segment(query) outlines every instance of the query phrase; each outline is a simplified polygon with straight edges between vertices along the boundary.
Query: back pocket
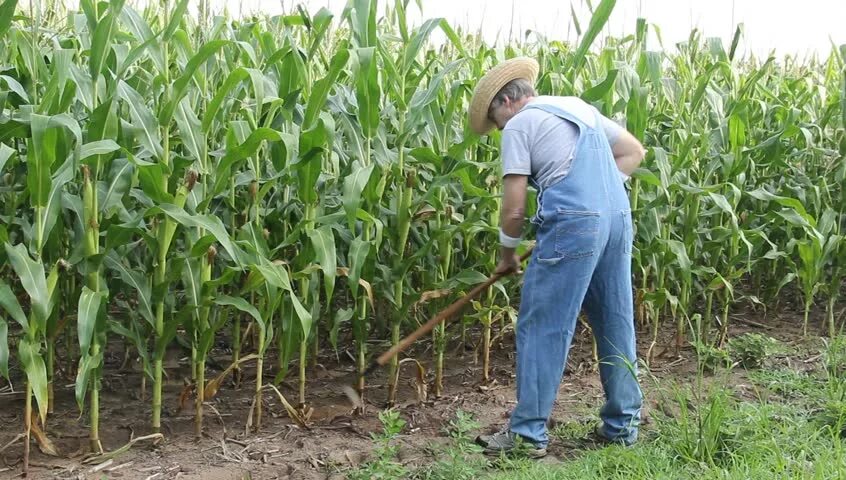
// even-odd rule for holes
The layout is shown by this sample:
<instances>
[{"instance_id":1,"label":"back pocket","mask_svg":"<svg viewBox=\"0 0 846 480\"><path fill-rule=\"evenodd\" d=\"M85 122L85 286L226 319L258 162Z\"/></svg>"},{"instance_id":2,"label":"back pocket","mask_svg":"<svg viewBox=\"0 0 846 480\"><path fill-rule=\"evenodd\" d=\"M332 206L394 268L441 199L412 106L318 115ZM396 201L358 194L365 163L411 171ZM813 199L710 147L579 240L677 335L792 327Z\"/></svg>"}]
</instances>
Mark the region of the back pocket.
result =
<instances>
[{"instance_id":1,"label":"back pocket","mask_svg":"<svg viewBox=\"0 0 846 480\"><path fill-rule=\"evenodd\" d=\"M598 211L580 211L559 209L556 214L554 229L554 245L552 258L540 259L555 261L569 259L588 257L595 255L597 251L600 215Z\"/></svg>"}]
</instances>

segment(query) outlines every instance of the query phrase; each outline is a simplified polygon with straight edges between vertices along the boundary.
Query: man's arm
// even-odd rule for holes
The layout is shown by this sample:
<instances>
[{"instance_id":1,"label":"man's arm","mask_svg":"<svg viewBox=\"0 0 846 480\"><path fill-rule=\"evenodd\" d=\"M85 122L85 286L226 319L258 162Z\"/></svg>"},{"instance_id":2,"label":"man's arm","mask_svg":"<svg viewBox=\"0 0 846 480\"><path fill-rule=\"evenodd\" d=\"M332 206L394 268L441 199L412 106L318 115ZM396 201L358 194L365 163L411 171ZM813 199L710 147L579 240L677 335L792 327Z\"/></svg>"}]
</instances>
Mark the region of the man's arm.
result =
<instances>
[{"instance_id":1,"label":"man's arm","mask_svg":"<svg viewBox=\"0 0 846 480\"><path fill-rule=\"evenodd\" d=\"M503 193L501 211L500 227L503 233L509 237L518 238L522 236L523 225L525 220L525 208L527 196L527 176L514 174L504 175L503 186ZM500 262L496 270L497 273L509 273L519 270L519 263L515 253L515 248L501 246Z\"/></svg>"},{"instance_id":2,"label":"man's arm","mask_svg":"<svg viewBox=\"0 0 846 480\"><path fill-rule=\"evenodd\" d=\"M645 150L641 143L632 135L627 131L623 129L617 137L616 141L611 146L613 155L619 170L626 175L630 176L639 166L645 155Z\"/></svg>"},{"instance_id":3,"label":"man's arm","mask_svg":"<svg viewBox=\"0 0 846 480\"><path fill-rule=\"evenodd\" d=\"M639 141L624 128L612 120L605 116L601 116L602 127L610 144L618 169L625 175L630 176L639 166L645 155L645 150Z\"/></svg>"}]
</instances>

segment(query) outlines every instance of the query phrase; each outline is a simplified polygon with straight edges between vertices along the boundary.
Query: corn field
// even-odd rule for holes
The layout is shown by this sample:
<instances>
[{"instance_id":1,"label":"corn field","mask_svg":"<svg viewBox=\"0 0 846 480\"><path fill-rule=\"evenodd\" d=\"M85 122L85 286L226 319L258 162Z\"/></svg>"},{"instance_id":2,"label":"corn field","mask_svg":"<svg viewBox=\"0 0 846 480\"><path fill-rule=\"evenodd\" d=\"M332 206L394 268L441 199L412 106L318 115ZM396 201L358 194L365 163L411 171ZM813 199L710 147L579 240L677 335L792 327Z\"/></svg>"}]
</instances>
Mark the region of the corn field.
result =
<instances>
[{"instance_id":1,"label":"corn field","mask_svg":"<svg viewBox=\"0 0 846 480\"><path fill-rule=\"evenodd\" d=\"M33 429L48 435L58 367L71 376L79 411L88 418L91 451L101 453L99 392L108 345L126 344L144 367L136 382L150 411L150 433L161 432L163 359L168 349L181 347L191 357L196 436L203 434L204 402L231 384L206 376L210 350L224 338L232 352L226 373L256 397L249 424L257 431L262 425L262 395L285 380L299 386L289 413L305 418L309 402L309 369L321 351L351 352L359 372L379 353L491 274L498 259L499 186L498 133L479 139L467 127L467 106L476 81L492 64L517 55L531 55L541 63L540 94L580 96L623 125L648 148L648 155L628 186L636 228L633 259L637 323L653 346L641 355L648 364L658 347L725 343L733 309L799 309L807 335L834 335L842 326L839 308L846 265L846 46L833 46L826 59L740 57L741 27L729 46L695 32L673 52L646 49L647 19L639 19L633 36L596 41L616 2L598 1L589 21L574 19L580 40L571 45L532 34L504 46L487 46L478 35L434 18L414 27L406 19L410 1L352 0L342 14L298 9L286 15L235 19L211 14L203 1L196 16L187 14L188 0L168 0L143 8L121 0L81 0L78 10L3 0L0 4L0 335L0 373L14 389L25 389L25 450ZM432 393L444 394L441 376L448 342L480 343L486 380L491 340L514 327L519 283L512 278L489 288L458 321L435 328L430 358L415 358L432 369ZM396 357L389 367L386 392L375 394L395 405L401 368ZM662 329L675 330L675 345L658 345ZM429 41L434 31L443 32L444 43Z\"/></svg>"}]
</instances>

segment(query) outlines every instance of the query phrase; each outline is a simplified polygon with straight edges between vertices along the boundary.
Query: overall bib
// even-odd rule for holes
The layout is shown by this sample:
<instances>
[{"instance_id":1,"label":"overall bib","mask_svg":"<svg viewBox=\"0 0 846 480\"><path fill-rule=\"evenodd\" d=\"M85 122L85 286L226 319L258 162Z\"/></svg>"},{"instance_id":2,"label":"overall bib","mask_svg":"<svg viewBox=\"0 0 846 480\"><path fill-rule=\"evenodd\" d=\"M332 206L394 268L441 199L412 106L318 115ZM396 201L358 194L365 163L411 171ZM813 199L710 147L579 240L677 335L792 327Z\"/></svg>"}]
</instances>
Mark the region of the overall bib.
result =
<instances>
[{"instance_id":1,"label":"overall bib","mask_svg":"<svg viewBox=\"0 0 846 480\"><path fill-rule=\"evenodd\" d=\"M516 330L517 360L517 404L510 418L510 430L545 448L549 441L546 425L557 395L580 310L584 305L598 348L600 375L606 402L599 412L603 423L599 431L604 437L629 443L636 441L643 397L637 378L631 263L633 237L630 204L621 178L595 109L595 127L591 127L577 117L556 106L534 103L523 108L537 108L572 122L580 131L570 172L561 180L543 190L530 177L529 182L538 189L538 208L532 222L537 225L537 244L525 272Z\"/></svg>"}]
</instances>

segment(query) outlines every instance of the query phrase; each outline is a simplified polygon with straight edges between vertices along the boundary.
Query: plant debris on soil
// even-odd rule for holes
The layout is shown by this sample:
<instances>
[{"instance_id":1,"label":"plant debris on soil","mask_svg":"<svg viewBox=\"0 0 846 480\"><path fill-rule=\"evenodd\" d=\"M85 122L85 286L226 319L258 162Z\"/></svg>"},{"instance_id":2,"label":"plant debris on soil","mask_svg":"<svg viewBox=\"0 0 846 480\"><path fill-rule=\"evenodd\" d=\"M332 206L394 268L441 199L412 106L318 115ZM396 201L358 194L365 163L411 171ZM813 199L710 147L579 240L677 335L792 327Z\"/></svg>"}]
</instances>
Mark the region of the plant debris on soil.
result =
<instances>
[{"instance_id":1,"label":"plant debris on soil","mask_svg":"<svg viewBox=\"0 0 846 480\"><path fill-rule=\"evenodd\" d=\"M118 370L124 355L120 342L110 345L100 401L103 420L99 430L104 449L114 454L92 457L88 450L87 415L80 415L74 399L73 380L59 375L55 383L56 413L48 417L46 432L58 456L46 455L33 443L30 477L41 479L89 479L112 478L151 480L177 479L232 480L251 479L345 479L344 472L365 463L374 447L373 436L383 429L377 414L386 407L385 371L375 372L368 380L364 413L353 408L342 387L355 381L354 363L346 351L323 353L317 366L309 366L308 398L312 412L305 426L293 421L276 393L268 390L262 399L268 415L259 433L246 431L254 386L248 381L250 366L246 366L240 387L227 380L208 404L203 439L194 440L191 402L180 408L186 378L190 379L190 358L172 358L165 387L162 437L137 441L150 433L150 398L141 398L141 372ZM444 396L421 398L416 362L403 363L397 409L407 424L399 437L399 462L412 467L432 462L430 445L449 440L445 428L459 409L472 415L486 433L502 427L514 405L514 338L509 336L491 352L491 382L480 383L482 365L472 344L464 347L452 341L444 375ZM550 424L551 428L596 417L603 397L589 331L579 326ZM7 445L1 453L0 478L19 477L23 445L18 436L23 427L23 394L8 387L0 391L0 446ZM673 333L667 332L649 369L650 377L684 382L697 374L696 351L689 345L675 352ZM801 318L768 318L766 334L790 346L808 345L801 334ZM651 409L658 405L650 393L654 385L644 374L640 377L645 395L642 429L649 430ZM563 461L578 454L573 445L552 441L548 461ZM431 346L422 342L402 356L413 357L424 366L431 364ZM754 315L749 315L749 322L735 322L731 335L763 330L754 326ZM788 356L776 360L798 369L816 352L810 348L806 357ZM281 382L278 393L288 398L296 397L296 383ZM643 356L650 345L647 332L638 332L638 353ZM226 365L229 359L223 351L215 352L215 364ZM379 345L370 350L378 355ZM740 369L732 375L745 375Z\"/></svg>"}]
</instances>

